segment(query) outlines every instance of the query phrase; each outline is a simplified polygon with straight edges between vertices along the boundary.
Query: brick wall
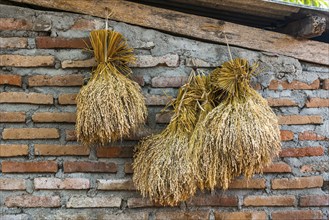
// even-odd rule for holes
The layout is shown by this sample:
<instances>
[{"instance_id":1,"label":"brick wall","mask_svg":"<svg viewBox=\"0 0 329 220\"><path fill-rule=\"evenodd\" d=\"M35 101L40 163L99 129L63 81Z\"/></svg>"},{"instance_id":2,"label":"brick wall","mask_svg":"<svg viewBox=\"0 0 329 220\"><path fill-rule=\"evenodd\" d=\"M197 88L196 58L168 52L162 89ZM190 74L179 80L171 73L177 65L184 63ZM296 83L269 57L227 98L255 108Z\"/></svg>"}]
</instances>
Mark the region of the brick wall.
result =
<instances>
[{"instance_id":1,"label":"brick wall","mask_svg":"<svg viewBox=\"0 0 329 220\"><path fill-rule=\"evenodd\" d=\"M138 57L137 63L132 66L134 72L133 79L143 87L149 111L147 126L139 131L135 137L97 149L82 148L77 142L74 130L75 116L75 97L81 86L87 81L91 68L95 63L90 53L84 50L90 30L104 27L103 19L61 12L39 11L18 7L1 5L0 12L0 159L1 163L0 186L0 219L217 219L327 219L329 215L329 158L328 154L329 126L329 68L300 61L292 58L232 47L233 56L247 57L251 62L259 61L264 72L253 81L253 85L267 100L279 117L283 149L278 159L261 174L249 180L241 178L235 180L228 191L200 192L192 199L173 208L161 207L142 198L133 188L131 167L133 148L141 137L160 131L170 119L170 115L159 115L160 111L186 80L192 66L206 73L228 59L226 46L206 43L174 36L118 22L110 22L110 27L124 34Z\"/></svg>"}]
</instances>

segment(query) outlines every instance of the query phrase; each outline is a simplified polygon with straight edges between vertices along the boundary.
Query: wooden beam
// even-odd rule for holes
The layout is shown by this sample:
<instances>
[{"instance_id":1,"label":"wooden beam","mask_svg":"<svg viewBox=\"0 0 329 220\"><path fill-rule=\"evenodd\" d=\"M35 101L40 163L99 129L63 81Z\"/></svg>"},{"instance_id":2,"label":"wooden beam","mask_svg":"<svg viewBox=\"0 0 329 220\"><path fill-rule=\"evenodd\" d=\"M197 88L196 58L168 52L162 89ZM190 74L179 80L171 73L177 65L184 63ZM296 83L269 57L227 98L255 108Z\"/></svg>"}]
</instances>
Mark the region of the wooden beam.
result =
<instances>
[{"instance_id":1,"label":"wooden beam","mask_svg":"<svg viewBox=\"0 0 329 220\"><path fill-rule=\"evenodd\" d=\"M310 38L320 36L325 32L326 28L326 19L325 17L317 16L308 16L308 17L295 21L292 22L286 25L282 28L278 29L279 32L285 33L294 36L298 38Z\"/></svg>"},{"instance_id":2,"label":"wooden beam","mask_svg":"<svg viewBox=\"0 0 329 220\"><path fill-rule=\"evenodd\" d=\"M298 40L290 36L283 34L222 21L210 18L204 17L173 11L121 0L99 0L95 1L87 0L58 0L54 1L46 0L12 0L12 1L32 4L49 8L61 9L62 10L87 14L99 17L105 17L105 8L111 9L114 13L112 19L130 24L137 25L197 39L223 44L226 44L224 33L225 33L230 44L236 46L259 51L263 51L293 57L301 60L320 64L329 65L329 44L307 40Z\"/></svg>"}]
</instances>

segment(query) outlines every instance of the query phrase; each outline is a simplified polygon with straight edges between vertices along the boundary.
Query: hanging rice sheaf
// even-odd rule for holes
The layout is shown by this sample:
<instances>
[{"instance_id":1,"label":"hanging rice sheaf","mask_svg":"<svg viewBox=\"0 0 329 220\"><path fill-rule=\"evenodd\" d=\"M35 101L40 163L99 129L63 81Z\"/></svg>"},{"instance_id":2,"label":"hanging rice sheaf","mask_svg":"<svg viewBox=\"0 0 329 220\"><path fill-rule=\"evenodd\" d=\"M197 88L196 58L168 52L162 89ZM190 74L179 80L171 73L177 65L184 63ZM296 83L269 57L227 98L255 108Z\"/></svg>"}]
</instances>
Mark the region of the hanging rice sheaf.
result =
<instances>
[{"instance_id":1,"label":"hanging rice sheaf","mask_svg":"<svg viewBox=\"0 0 329 220\"><path fill-rule=\"evenodd\" d=\"M125 39L120 33L109 30L97 30L90 33L90 40L98 66L92 71L92 75L87 85L82 88L77 97L77 121L76 125L77 139L85 145L90 145L94 144L101 145L114 141L133 134L140 125L144 123L147 116L147 109L145 105L145 101L138 84L128 78L131 71L127 64L134 61L133 49L129 48Z\"/></svg>"},{"instance_id":2,"label":"hanging rice sheaf","mask_svg":"<svg viewBox=\"0 0 329 220\"><path fill-rule=\"evenodd\" d=\"M151 200L163 205L176 205L178 202L185 201L195 193L196 189L195 179L193 171L193 167L189 147L189 143L190 137L198 120L199 113L207 98L206 92L209 91L209 77L203 76L195 76L191 75L189 82L180 88L177 98L171 104L174 113L169 124L161 133L145 138L136 149L133 166L134 171L133 180L138 190L140 190L144 197L149 197Z\"/></svg>"},{"instance_id":3,"label":"hanging rice sheaf","mask_svg":"<svg viewBox=\"0 0 329 220\"><path fill-rule=\"evenodd\" d=\"M199 170L196 174L198 185L201 189L205 188L212 189L216 187L227 189L231 181L236 177L242 174L249 178L255 173L261 172L264 167L271 163L272 158L278 155L281 148L280 136L278 122L276 116L268 105L267 101L260 96L255 90L250 87L250 79L256 73L257 65L249 65L248 61L243 59L238 58L225 63L211 74L211 84L214 92L221 91L220 102L217 107L213 109L195 129L190 141L191 150L194 154L193 159Z\"/></svg>"}]
</instances>

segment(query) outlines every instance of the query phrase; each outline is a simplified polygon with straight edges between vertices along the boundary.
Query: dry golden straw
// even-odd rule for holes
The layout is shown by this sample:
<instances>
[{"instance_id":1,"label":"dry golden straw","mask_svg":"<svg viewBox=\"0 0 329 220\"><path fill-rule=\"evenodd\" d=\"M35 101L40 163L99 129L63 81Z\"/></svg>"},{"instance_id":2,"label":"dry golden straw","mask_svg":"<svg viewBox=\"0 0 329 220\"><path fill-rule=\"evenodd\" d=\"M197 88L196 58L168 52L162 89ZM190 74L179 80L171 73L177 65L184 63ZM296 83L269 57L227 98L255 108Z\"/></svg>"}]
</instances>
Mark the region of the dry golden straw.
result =
<instances>
[{"instance_id":1,"label":"dry golden straw","mask_svg":"<svg viewBox=\"0 0 329 220\"><path fill-rule=\"evenodd\" d=\"M87 85L82 88L77 97L77 119L76 128L78 141L90 146L93 144L102 145L122 138L133 134L139 126L145 122L147 114L144 97L138 84L127 77L131 72L127 64L135 60L132 49L128 47L127 43L123 36L118 32L107 30L97 30L91 32L90 39L94 52L95 58L98 63L97 68L93 70L92 75Z\"/></svg>"},{"instance_id":2,"label":"dry golden straw","mask_svg":"<svg viewBox=\"0 0 329 220\"><path fill-rule=\"evenodd\" d=\"M148 197L152 200L163 205L175 205L179 202L184 201L193 196L196 190L195 178L192 167L193 167L189 147L189 140L191 135L198 120L198 116L200 111L200 107L203 106L207 95L206 93L209 80L206 76L192 76L188 83L179 90L177 98L171 104L173 108L174 114L168 126L160 133L146 138L137 146L133 166L134 172L133 181L144 197Z\"/></svg>"},{"instance_id":3,"label":"dry golden straw","mask_svg":"<svg viewBox=\"0 0 329 220\"><path fill-rule=\"evenodd\" d=\"M236 177L242 174L249 178L255 173L261 172L264 167L271 163L271 159L279 154L281 146L278 122L276 116L263 98L254 90L249 85L250 79L255 73L257 65L250 66L246 60L238 58L225 63L211 74L211 84L214 91L222 91L220 96L221 102L205 118L195 129L190 141L191 150L193 153L193 163L198 171L196 174L198 185L201 189L205 188L212 189L216 187L227 189L231 181Z\"/></svg>"}]
</instances>

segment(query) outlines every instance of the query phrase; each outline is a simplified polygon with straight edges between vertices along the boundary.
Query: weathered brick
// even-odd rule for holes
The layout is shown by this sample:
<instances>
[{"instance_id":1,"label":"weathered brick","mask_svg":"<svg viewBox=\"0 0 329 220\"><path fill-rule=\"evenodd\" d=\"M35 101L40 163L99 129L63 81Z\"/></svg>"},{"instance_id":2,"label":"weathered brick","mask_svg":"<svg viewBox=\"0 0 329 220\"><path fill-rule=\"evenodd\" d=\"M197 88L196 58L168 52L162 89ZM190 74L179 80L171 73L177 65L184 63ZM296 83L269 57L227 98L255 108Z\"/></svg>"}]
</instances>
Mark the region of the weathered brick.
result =
<instances>
[{"instance_id":1,"label":"weathered brick","mask_svg":"<svg viewBox=\"0 0 329 220\"><path fill-rule=\"evenodd\" d=\"M138 208L155 207L162 207L162 205L161 205L149 200L148 198L130 198L127 200L127 204L128 208Z\"/></svg>"},{"instance_id":2,"label":"weathered brick","mask_svg":"<svg viewBox=\"0 0 329 220\"><path fill-rule=\"evenodd\" d=\"M246 206L289 206L294 206L294 205L296 201L295 196L248 196L244 198L244 202L243 205Z\"/></svg>"},{"instance_id":3,"label":"weathered brick","mask_svg":"<svg viewBox=\"0 0 329 220\"><path fill-rule=\"evenodd\" d=\"M323 123L323 119L322 116L316 115L306 115L308 116L300 115L287 115L285 116L279 116L278 119L279 124L284 125L294 125L313 124L321 124Z\"/></svg>"},{"instance_id":4,"label":"weathered brick","mask_svg":"<svg viewBox=\"0 0 329 220\"><path fill-rule=\"evenodd\" d=\"M282 130L280 131L281 141L289 141L293 140L294 136L294 133L292 131L286 130Z\"/></svg>"},{"instance_id":5,"label":"weathered brick","mask_svg":"<svg viewBox=\"0 0 329 220\"><path fill-rule=\"evenodd\" d=\"M53 96L49 94L32 93L18 92L4 92L0 93L0 103L15 103L34 104L53 104Z\"/></svg>"},{"instance_id":6,"label":"weathered brick","mask_svg":"<svg viewBox=\"0 0 329 220\"><path fill-rule=\"evenodd\" d=\"M265 212L261 211L247 212L249 211L237 212L227 212L215 211L214 216L215 216L215 220L267 220L267 215Z\"/></svg>"},{"instance_id":7,"label":"weathered brick","mask_svg":"<svg viewBox=\"0 0 329 220\"><path fill-rule=\"evenodd\" d=\"M41 86L82 86L84 83L84 79L82 74L71 74L69 75L52 76L46 75L36 75L29 77L28 82L28 83L30 87Z\"/></svg>"},{"instance_id":8,"label":"weathered brick","mask_svg":"<svg viewBox=\"0 0 329 220\"><path fill-rule=\"evenodd\" d=\"M51 29L51 25L50 21L45 21L41 19L34 19L32 23L32 20L23 19L15 18L0 18L0 30L16 30L14 31L20 30L39 31L48 31Z\"/></svg>"},{"instance_id":9,"label":"weathered brick","mask_svg":"<svg viewBox=\"0 0 329 220\"><path fill-rule=\"evenodd\" d=\"M131 190L136 190L136 189L132 180L130 179L114 179L108 180L102 179L98 179L97 182L97 189L102 190L126 190L124 191Z\"/></svg>"},{"instance_id":10,"label":"weathered brick","mask_svg":"<svg viewBox=\"0 0 329 220\"><path fill-rule=\"evenodd\" d=\"M76 122L76 115L75 113L65 112L38 112L33 114L32 119L35 122L47 122L51 123L55 122L74 123Z\"/></svg>"},{"instance_id":11,"label":"weathered brick","mask_svg":"<svg viewBox=\"0 0 329 220\"><path fill-rule=\"evenodd\" d=\"M66 135L66 141L76 141L77 140L76 131L74 130L67 130L65 131Z\"/></svg>"},{"instance_id":12,"label":"weathered brick","mask_svg":"<svg viewBox=\"0 0 329 220\"><path fill-rule=\"evenodd\" d=\"M133 170L132 163L128 162L126 164L125 162L124 171L126 174L132 174L133 172Z\"/></svg>"},{"instance_id":13,"label":"weathered brick","mask_svg":"<svg viewBox=\"0 0 329 220\"><path fill-rule=\"evenodd\" d=\"M164 76L158 76L153 78L152 77L151 83L152 87L158 87L162 88L169 87L169 88L176 87L180 87L186 83L188 79L188 77L186 76L174 76L170 77Z\"/></svg>"},{"instance_id":14,"label":"weathered brick","mask_svg":"<svg viewBox=\"0 0 329 220\"><path fill-rule=\"evenodd\" d=\"M169 123L173 114L172 112L160 112L162 113L157 113L156 116L156 123L164 124Z\"/></svg>"},{"instance_id":15,"label":"weathered brick","mask_svg":"<svg viewBox=\"0 0 329 220\"><path fill-rule=\"evenodd\" d=\"M91 46L89 38L67 38L55 37L57 38L43 36L41 37L37 37L36 40L36 47L40 49L49 49L53 48L55 49L62 48L75 49L79 49L90 48Z\"/></svg>"},{"instance_id":16,"label":"weathered brick","mask_svg":"<svg viewBox=\"0 0 329 220\"><path fill-rule=\"evenodd\" d=\"M299 133L298 138L301 141L309 140L316 141L320 141L327 140L329 139L316 133L312 131L305 131L301 133Z\"/></svg>"},{"instance_id":17,"label":"weathered brick","mask_svg":"<svg viewBox=\"0 0 329 220\"><path fill-rule=\"evenodd\" d=\"M312 108L325 107L329 107L329 99L321 98L311 98L305 103L306 107Z\"/></svg>"},{"instance_id":18,"label":"weathered brick","mask_svg":"<svg viewBox=\"0 0 329 220\"><path fill-rule=\"evenodd\" d=\"M28 220L32 218L27 214L7 214L1 215L0 213L0 219L3 220Z\"/></svg>"},{"instance_id":19,"label":"weathered brick","mask_svg":"<svg viewBox=\"0 0 329 220\"><path fill-rule=\"evenodd\" d=\"M72 196L67 203L66 207L69 208L93 208L110 207L114 207L119 208L121 204L122 199L118 197L111 197L107 196L97 197L92 197L94 198L83 196Z\"/></svg>"},{"instance_id":20,"label":"weathered brick","mask_svg":"<svg viewBox=\"0 0 329 220\"><path fill-rule=\"evenodd\" d=\"M17 37L12 37L8 38L0 37L0 48L6 49L21 48L26 48L28 44L28 42L27 38Z\"/></svg>"},{"instance_id":21,"label":"weathered brick","mask_svg":"<svg viewBox=\"0 0 329 220\"><path fill-rule=\"evenodd\" d=\"M276 107L289 106L298 106L298 105L294 100L281 98L268 98L267 100L269 105L272 107Z\"/></svg>"},{"instance_id":22,"label":"weathered brick","mask_svg":"<svg viewBox=\"0 0 329 220\"><path fill-rule=\"evenodd\" d=\"M14 139L18 140L23 139L29 140L27 139L55 139L59 138L59 133L58 129L52 128L6 128L3 130L2 137L4 139Z\"/></svg>"},{"instance_id":23,"label":"weathered brick","mask_svg":"<svg viewBox=\"0 0 329 220\"><path fill-rule=\"evenodd\" d=\"M319 147L312 147L294 148L288 148L282 149L282 150L279 155L281 156L279 157L298 157L315 156L320 156L324 155L324 148L321 146L317 146Z\"/></svg>"},{"instance_id":24,"label":"weathered brick","mask_svg":"<svg viewBox=\"0 0 329 220\"><path fill-rule=\"evenodd\" d=\"M0 74L0 85L10 85L17 86L21 87L22 85L22 77L18 75L12 74Z\"/></svg>"},{"instance_id":25,"label":"weathered brick","mask_svg":"<svg viewBox=\"0 0 329 220\"><path fill-rule=\"evenodd\" d=\"M4 54L6 55L0 55L0 66L5 66L24 67L29 67L48 66L54 66L55 60L56 59L52 56L38 56L18 55L10 55Z\"/></svg>"},{"instance_id":26,"label":"weathered brick","mask_svg":"<svg viewBox=\"0 0 329 220\"><path fill-rule=\"evenodd\" d=\"M41 207L45 207L43 208L50 207L59 207L61 206L60 201L60 197L58 196L38 196L26 195L23 195L19 196L10 196L5 199L5 205L8 207L24 207L28 208Z\"/></svg>"},{"instance_id":27,"label":"weathered brick","mask_svg":"<svg viewBox=\"0 0 329 220\"><path fill-rule=\"evenodd\" d=\"M155 219L158 220L186 220L200 220L209 219L210 211L203 211L200 210L196 211L158 211L155 215Z\"/></svg>"},{"instance_id":28,"label":"weathered brick","mask_svg":"<svg viewBox=\"0 0 329 220\"><path fill-rule=\"evenodd\" d=\"M0 122L25 122L25 112L0 112Z\"/></svg>"},{"instance_id":29,"label":"weathered brick","mask_svg":"<svg viewBox=\"0 0 329 220\"><path fill-rule=\"evenodd\" d=\"M6 161L2 161L2 172L5 173L56 173L58 169L58 165L57 162L53 161L46 161L30 162L26 162Z\"/></svg>"},{"instance_id":30,"label":"weathered brick","mask_svg":"<svg viewBox=\"0 0 329 220\"><path fill-rule=\"evenodd\" d=\"M168 104L168 103L174 98L170 96L154 95L147 94L143 96L145 96L146 105L155 106L164 106Z\"/></svg>"},{"instance_id":31,"label":"weathered brick","mask_svg":"<svg viewBox=\"0 0 329 220\"><path fill-rule=\"evenodd\" d=\"M55 178L47 178L41 177L43 178L35 178L34 181L34 185L35 189L39 190L42 189L72 189L76 190L85 189L89 189L90 187L90 183L89 179L81 178L67 178L63 179Z\"/></svg>"},{"instance_id":32,"label":"weathered brick","mask_svg":"<svg viewBox=\"0 0 329 220\"><path fill-rule=\"evenodd\" d=\"M131 213L127 213L109 214L100 214L97 216L97 220L107 220L111 219L120 220L148 220L148 216L149 216L148 212L132 212L134 213L129 212Z\"/></svg>"},{"instance_id":33,"label":"weathered brick","mask_svg":"<svg viewBox=\"0 0 329 220\"><path fill-rule=\"evenodd\" d=\"M315 162L314 160L314 163L308 164L303 165L300 169L300 171L304 173L307 172L321 172L319 173L329 172L329 163L321 162L322 161Z\"/></svg>"},{"instance_id":34,"label":"weathered brick","mask_svg":"<svg viewBox=\"0 0 329 220\"><path fill-rule=\"evenodd\" d=\"M203 196L193 197L189 200L187 202L188 205L195 206L216 206L229 207L233 207L238 206L238 198L234 196L221 196L218 195L214 196Z\"/></svg>"},{"instance_id":35,"label":"weathered brick","mask_svg":"<svg viewBox=\"0 0 329 220\"><path fill-rule=\"evenodd\" d=\"M64 172L67 173L81 172L100 173L113 173L117 172L117 165L114 163L97 162L77 161L65 161L64 164Z\"/></svg>"},{"instance_id":36,"label":"weathered brick","mask_svg":"<svg viewBox=\"0 0 329 220\"><path fill-rule=\"evenodd\" d=\"M313 188L322 187L323 183L323 177L321 176L313 176L311 177L298 177L291 179L286 178L278 179L274 179L271 181L272 185L272 189L296 189Z\"/></svg>"},{"instance_id":37,"label":"weathered brick","mask_svg":"<svg viewBox=\"0 0 329 220\"><path fill-rule=\"evenodd\" d=\"M323 84L322 88L325 90L329 90L329 79L325 79L323 82Z\"/></svg>"},{"instance_id":38,"label":"weathered brick","mask_svg":"<svg viewBox=\"0 0 329 220\"><path fill-rule=\"evenodd\" d=\"M97 150L97 157L102 158L131 158L133 157L133 153L134 147L130 146L132 147L98 147Z\"/></svg>"},{"instance_id":39,"label":"weathered brick","mask_svg":"<svg viewBox=\"0 0 329 220\"><path fill-rule=\"evenodd\" d=\"M312 220L316 220L323 219L323 213L319 210L290 210L288 211L276 211L272 212L272 220Z\"/></svg>"},{"instance_id":40,"label":"weathered brick","mask_svg":"<svg viewBox=\"0 0 329 220\"><path fill-rule=\"evenodd\" d=\"M58 98L58 100L59 104L64 105L76 105L76 100L77 94L60 94Z\"/></svg>"},{"instance_id":41,"label":"weathered brick","mask_svg":"<svg viewBox=\"0 0 329 220\"><path fill-rule=\"evenodd\" d=\"M185 61L186 66L189 67L217 67L221 65L221 63L219 62L210 62L197 58L187 58Z\"/></svg>"},{"instance_id":42,"label":"weathered brick","mask_svg":"<svg viewBox=\"0 0 329 220\"><path fill-rule=\"evenodd\" d=\"M272 90L277 90L281 88L283 89L290 90L312 90L319 89L320 87L320 80L318 79L309 84L298 81L293 81L290 83L286 81L281 81L273 80L270 82L269 89Z\"/></svg>"},{"instance_id":43,"label":"weathered brick","mask_svg":"<svg viewBox=\"0 0 329 220\"><path fill-rule=\"evenodd\" d=\"M28 155L28 145L0 145L0 157L9 157L24 156Z\"/></svg>"},{"instance_id":44,"label":"weathered brick","mask_svg":"<svg viewBox=\"0 0 329 220\"><path fill-rule=\"evenodd\" d=\"M96 25L94 20L80 19L78 20L76 20L74 24L71 27L72 30L76 30L89 31L96 29Z\"/></svg>"},{"instance_id":45,"label":"weathered brick","mask_svg":"<svg viewBox=\"0 0 329 220\"><path fill-rule=\"evenodd\" d=\"M300 203L299 205L303 207L316 206L329 206L329 194L325 194L327 195L309 195L301 196L300 199Z\"/></svg>"},{"instance_id":46,"label":"weathered brick","mask_svg":"<svg viewBox=\"0 0 329 220\"><path fill-rule=\"evenodd\" d=\"M154 57L150 55L142 55L136 56L136 62L132 64L129 65L132 67L152 67L161 65L164 66L173 67L177 67L179 64L179 56L176 54L167 54L167 55L156 57Z\"/></svg>"},{"instance_id":47,"label":"weathered brick","mask_svg":"<svg viewBox=\"0 0 329 220\"><path fill-rule=\"evenodd\" d=\"M143 76L133 75L129 78L139 84L140 86L144 86L145 84L144 77Z\"/></svg>"},{"instance_id":48,"label":"weathered brick","mask_svg":"<svg viewBox=\"0 0 329 220\"><path fill-rule=\"evenodd\" d=\"M61 65L63 69L68 68L89 68L97 65L97 63L94 58L90 58L92 59L84 60L66 60L62 61Z\"/></svg>"},{"instance_id":49,"label":"weathered brick","mask_svg":"<svg viewBox=\"0 0 329 220\"><path fill-rule=\"evenodd\" d=\"M79 146L75 145L59 145L41 144L35 144L34 148L35 154L36 155L40 155L63 156L68 156L75 155L84 156L88 156L90 153L90 148L88 147Z\"/></svg>"},{"instance_id":50,"label":"weathered brick","mask_svg":"<svg viewBox=\"0 0 329 220\"><path fill-rule=\"evenodd\" d=\"M264 168L263 172L266 173L288 173L292 171L291 167L287 164L283 162L277 162L279 163L274 163L270 165L269 166Z\"/></svg>"},{"instance_id":51,"label":"weathered brick","mask_svg":"<svg viewBox=\"0 0 329 220\"><path fill-rule=\"evenodd\" d=\"M257 178L259 179L236 179L232 181L229 185L229 189L265 189L266 185L265 187L266 180L262 178Z\"/></svg>"},{"instance_id":52,"label":"weathered brick","mask_svg":"<svg viewBox=\"0 0 329 220\"><path fill-rule=\"evenodd\" d=\"M24 179L5 178L0 178L0 190L26 190L26 183Z\"/></svg>"}]
</instances>

